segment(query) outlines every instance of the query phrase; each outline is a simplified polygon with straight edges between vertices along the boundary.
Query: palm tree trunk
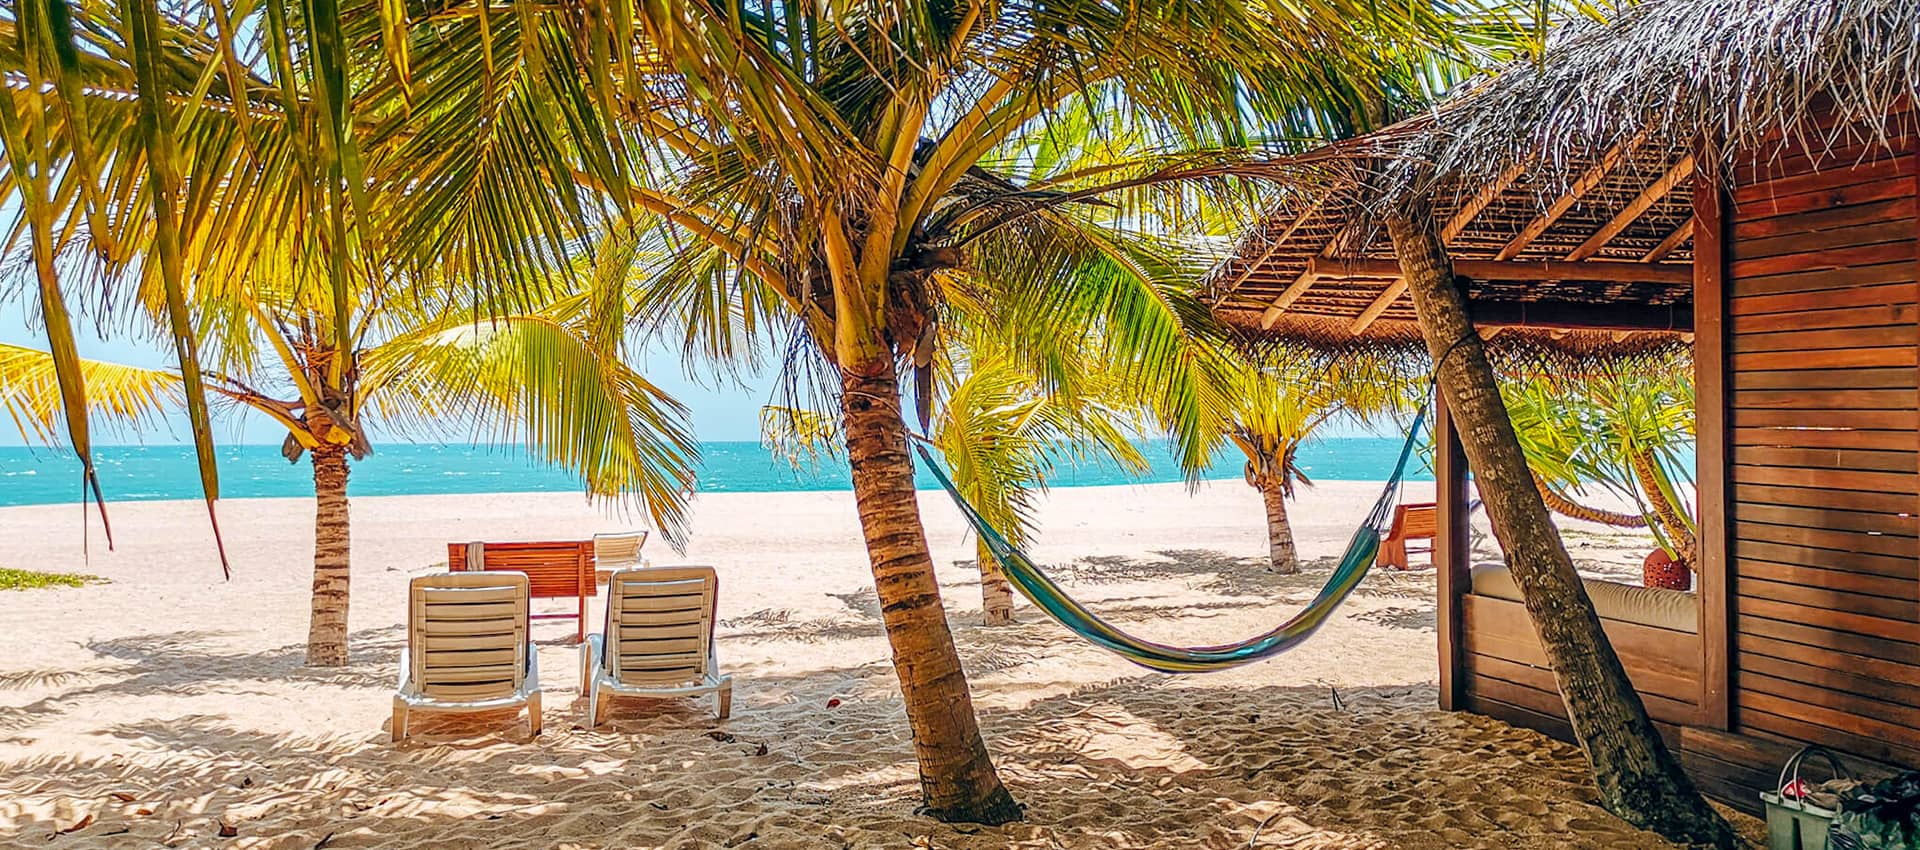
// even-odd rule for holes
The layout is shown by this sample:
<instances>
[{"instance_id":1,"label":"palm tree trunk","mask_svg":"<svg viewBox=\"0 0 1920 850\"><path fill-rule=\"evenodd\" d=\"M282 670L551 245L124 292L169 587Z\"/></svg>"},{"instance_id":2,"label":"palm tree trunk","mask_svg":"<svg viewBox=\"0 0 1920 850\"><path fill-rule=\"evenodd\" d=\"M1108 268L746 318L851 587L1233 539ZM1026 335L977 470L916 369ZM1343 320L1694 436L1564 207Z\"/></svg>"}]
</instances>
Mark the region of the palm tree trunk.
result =
<instances>
[{"instance_id":1,"label":"palm tree trunk","mask_svg":"<svg viewBox=\"0 0 1920 850\"><path fill-rule=\"evenodd\" d=\"M1603 805L1628 822L1681 843L1733 848L1739 840L1724 820L1707 805L1657 733L1606 635L1531 477L1491 367L1425 203L1416 200L1389 216L1387 224L1450 410L1460 424L1462 441L1489 515L1557 679L1575 733L1590 762Z\"/></svg>"},{"instance_id":2,"label":"palm tree trunk","mask_svg":"<svg viewBox=\"0 0 1920 850\"><path fill-rule=\"evenodd\" d=\"M880 604L919 763L924 812L942 821L999 824L1019 819L1020 808L1000 782L980 732L965 675L949 629L919 513L898 388L890 363L871 364L868 375L850 368L843 372L842 413L857 505Z\"/></svg>"},{"instance_id":3,"label":"palm tree trunk","mask_svg":"<svg viewBox=\"0 0 1920 850\"><path fill-rule=\"evenodd\" d=\"M1262 482L1258 486L1265 505L1270 553L1270 568L1278 574L1297 574L1300 568L1295 541L1287 511L1283 489L1277 483Z\"/></svg>"},{"instance_id":4,"label":"palm tree trunk","mask_svg":"<svg viewBox=\"0 0 1920 850\"><path fill-rule=\"evenodd\" d=\"M1628 460L1656 516L1666 533L1668 541L1679 550L1676 554L1676 559L1689 569L1694 565L1697 541L1677 508L1667 497L1657 481L1653 458L1645 452L1633 452Z\"/></svg>"},{"instance_id":5,"label":"palm tree trunk","mask_svg":"<svg viewBox=\"0 0 1920 850\"><path fill-rule=\"evenodd\" d=\"M1013 593L1011 585L999 561L983 542L977 544L977 555L982 584L983 624L987 626L1009 625L1015 622L1013 611Z\"/></svg>"},{"instance_id":6,"label":"palm tree trunk","mask_svg":"<svg viewBox=\"0 0 1920 850\"><path fill-rule=\"evenodd\" d=\"M316 501L314 557L310 626L307 649L307 664L311 666L344 666L347 662L347 625L349 594L349 509L346 491L348 472L347 449L342 446L324 444L311 450Z\"/></svg>"},{"instance_id":7,"label":"palm tree trunk","mask_svg":"<svg viewBox=\"0 0 1920 850\"><path fill-rule=\"evenodd\" d=\"M1623 528L1643 528L1648 524L1645 518L1636 514L1609 511L1580 504L1563 496L1548 486L1539 476L1535 474L1534 481L1545 505L1551 511L1574 519Z\"/></svg>"}]
</instances>

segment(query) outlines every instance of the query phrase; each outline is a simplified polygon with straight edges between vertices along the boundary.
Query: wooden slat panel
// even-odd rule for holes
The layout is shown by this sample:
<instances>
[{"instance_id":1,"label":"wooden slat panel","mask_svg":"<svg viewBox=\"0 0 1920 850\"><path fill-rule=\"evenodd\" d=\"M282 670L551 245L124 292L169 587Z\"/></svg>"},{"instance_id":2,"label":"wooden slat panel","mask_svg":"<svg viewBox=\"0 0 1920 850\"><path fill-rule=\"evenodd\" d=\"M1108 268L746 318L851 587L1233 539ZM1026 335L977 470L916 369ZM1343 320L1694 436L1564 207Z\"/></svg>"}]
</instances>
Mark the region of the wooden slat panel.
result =
<instances>
[{"instance_id":1,"label":"wooden slat panel","mask_svg":"<svg viewBox=\"0 0 1920 850\"><path fill-rule=\"evenodd\" d=\"M1843 409L1912 410L1920 398L1913 389L1824 389L1768 390L1753 389L1735 393L1732 405L1737 409Z\"/></svg>"},{"instance_id":2,"label":"wooden slat panel","mask_svg":"<svg viewBox=\"0 0 1920 850\"><path fill-rule=\"evenodd\" d=\"M1787 293L1842 292L1852 287L1872 285L1911 285L1915 279L1915 272L1911 263L1898 260L1880 264L1856 266L1843 269L1824 269L1745 278L1732 282L1734 298L1744 298Z\"/></svg>"},{"instance_id":3,"label":"wooden slat panel","mask_svg":"<svg viewBox=\"0 0 1920 850\"><path fill-rule=\"evenodd\" d=\"M1785 233L1777 236L1736 241L1733 246L1734 268L1739 270L1742 261L1771 257L1812 256L1833 250L1891 243L1911 244L1914 236L1911 217L1888 220L1881 220L1837 229Z\"/></svg>"},{"instance_id":4,"label":"wooden slat panel","mask_svg":"<svg viewBox=\"0 0 1920 850\"><path fill-rule=\"evenodd\" d=\"M1869 757L1873 759L1908 764L1920 764L1920 743L1908 735L1887 735L1897 727L1868 718L1815 705L1743 689L1738 695L1743 725Z\"/></svg>"},{"instance_id":5,"label":"wooden slat panel","mask_svg":"<svg viewBox=\"0 0 1920 850\"><path fill-rule=\"evenodd\" d=\"M1898 472L1920 469L1920 456L1913 451L1866 450L1847 448L1785 446L1736 446L1732 453L1734 463L1758 466L1784 466L1817 469Z\"/></svg>"},{"instance_id":6,"label":"wooden slat panel","mask_svg":"<svg viewBox=\"0 0 1920 850\"><path fill-rule=\"evenodd\" d=\"M1885 368L1804 369L1738 372L1733 375L1729 385L1738 390L1788 390L1849 389L1903 389L1911 393L1916 386L1916 374L1912 368L1889 367Z\"/></svg>"},{"instance_id":7,"label":"wooden slat panel","mask_svg":"<svg viewBox=\"0 0 1920 850\"><path fill-rule=\"evenodd\" d=\"M1827 490L1747 484L1736 482L1733 493L1735 502L1793 506L1823 506L1830 510L1896 514L1901 513L1913 513L1920 505L1914 495L1899 493Z\"/></svg>"},{"instance_id":8,"label":"wooden slat panel","mask_svg":"<svg viewBox=\"0 0 1920 850\"><path fill-rule=\"evenodd\" d=\"M518 603L509 601L477 603L436 603L431 595L426 605L426 612L430 621L447 620L501 620L512 621L521 609Z\"/></svg>"},{"instance_id":9,"label":"wooden slat panel","mask_svg":"<svg viewBox=\"0 0 1920 850\"><path fill-rule=\"evenodd\" d=\"M1913 620L1916 614L1916 604L1912 601L1861 594L1827 588L1761 580L1743 576L1739 583L1740 596L1788 605L1895 620Z\"/></svg>"},{"instance_id":10,"label":"wooden slat panel","mask_svg":"<svg viewBox=\"0 0 1920 850\"><path fill-rule=\"evenodd\" d=\"M512 666L518 657L518 650L510 645L502 648L497 641L487 647L446 647L443 642L439 648L430 643L426 650L430 679L439 679L442 671L467 667L481 667L490 668L501 664L511 674Z\"/></svg>"},{"instance_id":11,"label":"wooden slat panel","mask_svg":"<svg viewBox=\"0 0 1920 850\"><path fill-rule=\"evenodd\" d=\"M1734 278L1750 278L1817 270L1894 263L1910 260L1913 254L1913 239L1903 241L1835 248L1750 259L1735 259L1730 263L1729 272Z\"/></svg>"},{"instance_id":12,"label":"wooden slat panel","mask_svg":"<svg viewBox=\"0 0 1920 850\"><path fill-rule=\"evenodd\" d=\"M1913 176L1915 159L1910 155L1879 160L1857 167L1805 172L1736 188L1730 193L1734 203L1732 219L1737 222L1777 213L1781 208L1782 199L1801 194L1828 193L1848 187L1907 182L1895 178Z\"/></svg>"},{"instance_id":13,"label":"wooden slat panel","mask_svg":"<svg viewBox=\"0 0 1920 850\"><path fill-rule=\"evenodd\" d=\"M1898 341L1887 341L1873 347L1844 349L1792 349L1731 354L1728 359L1730 369L1734 372L1774 371L1788 369L1821 370L1833 370L1881 367L1912 369L1916 363L1916 349L1910 345L1891 344Z\"/></svg>"},{"instance_id":14,"label":"wooden slat panel","mask_svg":"<svg viewBox=\"0 0 1920 850\"><path fill-rule=\"evenodd\" d=\"M1858 552L1883 555L1910 560L1920 556L1920 548L1913 537L1888 535L1803 525L1780 525L1765 523L1736 522L1734 528L1734 535L1737 539L1761 543L1776 543L1846 552Z\"/></svg>"},{"instance_id":15,"label":"wooden slat panel","mask_svg":"<svg viewBox=\"0 0 1920 850\"><path fill-rule=\"evenodd\" d=\"M1787 234L1841 228L1857 225L1898 220L1913 220L1915 211L1914 197L1908 194L1889 199L1860 203L1828 205L1766 218L1750 219L1736 223L1733 228L1734 238L1744 240L1754 240Z\"/></svg>"},{"instance_id":16,"label":"wooden slat panel","mask_svg":"<svg viewBox=\"0 0 1920 850\"><path fill-rule=\"evenodd\" d=\"M660 624L636 623L631 620L623 619L620 628L620 634L623 642L635 639L653 640L678 637L699 637L704 635L703 625L696 620L680 622L668 621Z\"/></svg>"},{"instance_id":17,"label":"wooden slat panel","mask_svg":"<svg viewBox=\"0 0 1920 850\"><path fill-rule=\"evenodd\" d=\"M1889 139L1890 145L1874 141L1846 143L1830 147L1823 145L1813 150L1769 150L1750 160L1736 163L1734 170L1734 186L1746 186L1767 182L1792 175L1852 170L1904 156L1911 150L1911 139Z\"/></svg>"},{"instance_id":18,"label":"wooden slat panel","mask_svg":"<svg viewBox=\"0 0 1920 850\"><path fill-rule=\"evenodd\" d=\"M1920 520L1910 513L1880 513L1842 510L1831 506L1773 505L1748 503L1740 505L1739 514L1743 520L1759 523L1809 526L1837 531L1851 531L1910 537L1920 536Z\"/></svg>"},{"instance_id":19,"label":"wooden slat panel","mask_svg":"<svg viewBox=\"0 0 1920 850\"><path fill-rule=\"evenodd\" d=\"M1888 647L1909 654L1908 657L1920 657L1920 622L1872 616L1848 611L1834 611L1746 596L1739 597L1737 608L1741 615L1805 624L1810 627L1855 633L1888 641L1897 641L1917 645L1903 648Z\"/></svg>"},{"instance_id":20,"label":"wooden slat panel","mask_svg":"<svg viewBox=\"0 0 1920 850\"><path fill-rule=\"evenodd\" d=\"M1916 306L1910 303L1889 304L1785 313L1771 313L1732 317L1730 325L1737 333L1759 333L1895 325L1903 325L1912 321L1916 314Z\"/></svg>"},{"instance_id":21,"label":"wooden slat panel","mask_svg":"<svg viewBox=\"0 0 1920 850\"><path fill-rule=\"evenodd\" d=\"M1916 340L1915 328L1908 324L1894 324L1888 326L1741 334L1731 337L1729 349L1736 354L1770 351L1817 351L1905 346L1913 345ZM1908 254L1912 253L1911 246L1907 246Z\"/></svg>"},{"instance_id":22,"label":"wooden slat panel","mask_svg":"<svg viewBox=\"0 0 1920 850\"><path fill-rule=\"evenodd\" d=\"M1738 483L1906 494L1919 492L1920 475L1905 473L1756 466L1735 464L1732 469L1733 479Z\"/></svg>"},{"instance_id":23,"label":"wooden slat panel","mask_svg":"<svg viewBox=\"0 0 1920 850\"><path fill-rule=\"evenodd\" d=\"M1732 443L1737 446L1753 446L1831 448L1870 450L1907 450L1920 441L1920 436L1909 430L1882 430L1746 427L1731 429Z\"/></svg>"},{"instance_id":24,"label":"wooden slat panel","mask_svg":"<svg viewBox=\"0 0 1920 850\"><path fill-rule=\"evenodd\" d=\"M1920 712L1920 685L1894 681L1858 673L1857 669L1845 665L1847 656L1837 656L1833 665L1815 665L1771 656L1762 651L1743 652L1739 654L1742 671L1789 682L1811 684L1831 691L1857 695ZM1769 685L1756 685L1756 690L1770 690ZM1869 704L1868 709L1878 708Z\"/></svg>"},{"instance_id":25,"label":"wooden slat panel","mask_svg":"<svg viewBox=\"0 0 1920 850\"><path fill-rule=\"evenodd\" d=\"M1755 637L1859 657L1855 668L1864 671L1869 668L1868 661L1906 666L1892 659L1910 659L1915 657L1912 645L1857 634L1741 614L1737 618L1741 646L1751 648ZM1888 676L1894 681L1913 681L1889 671ZM1913 671L1909 676L1920 671L1912 668L1905 668Z\"/></svg>"},{"instance_id":26,"label":"wooden slat panel","mask_svg":"<svg viewBox=\"0 0 1920 850\"><path fill-rule=\"evenodd\" d=\"M1473 675L1523 685L1554 697L1557 710L1564 712L1564 707L1553 672L1549 669L1515 662L1492 656L1474 654L1470 662ZM1678 694L1665 694L1650 688L1638 689L1652 718L1665 722L1685 725L1699 723L1698 682L1687 682Z\"/></svg>"},{"instance_id":27,"label":"wooden slat panel","mask_svg":"<svg viewBox=\"0 0 1920 850\"><path fill-rule=\"evenodd\" d=\"M1795 564L1850 572L1865 573L1899 579L1912 579L1915 574L1913 559L1865 553L1839 551L1787 544L1740 540L1735 547L1735 556L1744 559L1749 558L1787 564Z\"/></svg>"},{"instance_id":28,"label":"wooden slat panel","mask_svg":"<svg viewBox=\"0 0 1920 850\"><path fill-rule=\"evenodd\" d=\"M1735 570L1743 581L1750 580L1791 584L1830 589L1834 591L1901 600L1911 603L1920 597L1920 584L1907 577L1891 577L1862 573L1823 569L1813 566L1779 563L1742 558L1735 561Z\"/></svg>"},{"instance_id":29,"label":"wooden slat panel","mask_svg":"<svg viewBox=\"0 0 1920 850\"><path fill-rule=\"evenodd\" d=\"M1697 635L1603 619L1604 628L1636 688L1697 700L1701 657ZM1522 603L1469 595L1461 599L1466 651L1542 668L1551 667Z\"/></svg>"}]
</instances>

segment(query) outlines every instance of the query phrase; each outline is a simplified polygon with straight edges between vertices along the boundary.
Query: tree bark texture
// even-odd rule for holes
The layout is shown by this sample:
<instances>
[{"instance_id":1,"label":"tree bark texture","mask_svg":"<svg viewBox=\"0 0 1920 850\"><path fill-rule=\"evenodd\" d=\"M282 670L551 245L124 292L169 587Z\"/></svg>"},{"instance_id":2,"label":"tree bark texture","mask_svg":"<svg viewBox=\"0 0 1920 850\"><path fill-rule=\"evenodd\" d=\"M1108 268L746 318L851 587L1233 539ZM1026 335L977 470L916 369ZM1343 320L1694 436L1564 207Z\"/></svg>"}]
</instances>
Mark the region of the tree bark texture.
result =
<instances>
[{"instance_id":1,"label":"tree bark texture","mask_svg":"<svg viewBox=\"0 0 1920 850\"><path fill-rule=\"evenodd\" d=\"M1656 731L1607 638L1531 476L1481 340L1469 318L1465 302L1426 203L1413 202L1396 211L1386 222L1448 405L1459 426L1461 439L1490 519L1553 669L1574 730L1589 760L1603 805L1625 821L1683 843L1735 847L1738 839L1725 821L1706 804Z\"/></svg>"},{"instance_id":2,"label":"tree bark texture","mask_svg":"<svg viewBox=\"0 0 1920 850\"><path fill-rule=\"evenodd\" d=\"M1276 482L1262 481L1258 486L1263 498L1266 512L1270 553L1270 567L1274 572L1282 574L1297 574L1300 570L1295 540L1290 524L1283 488Z\"/></svg>"},{"instance_id":3,"label":"tree bark texture","mask_svg":"<svg viewBox=\"0 0 1920 850\"><path fill-rule=\"evenodd\" d=\"M1692 569L1696 560L1697 540L1679 510L1660 488L1654 459L1649 452L1635 452L1630 458L1630 464L1648 500L1670 543L1677 549L1676 560L1688 569Z\"/></svg>"},{"instance_id":4,"label":"tree bark texture","mask_svg":"<svg viewBox=\"0 0 1920 850\"><path fill-rule=\"evenodd\" d=\"M1544 503L1551 511L1574 519L1622 528L1643 528L1647 526L1646 519L1640 515L1605 510L1580 504L1557 493L1536 475L1535 483Z\"/></svg>"},{"instance_id":5,"label":"tree bark texture","mask_svg":"<svg viewBox=\"0 0 1920 850\"><path fill-rule=\"evenodd\" d=\"M924 812L942 821L998 824L1018 820L1022 811L999 780L977 724L966 677L948 625L920 517L897 381L889 365L882 363L867 374L851 369L843 370L843 422L858 509L883 618L911 730L920 772Z\"/></svg>"},{"instance_id":6,"label":"tree bark texture","mask_svg":"<svg viewBox=\"0 0 1920 850\"><path fill-rule=\"evenodd\" d=\"M983 624L987 626L1009 625L1015 622L1014 614L1013 589L999 561L983 542L976 546L981 579L983 615Z\"/></svg>"},{"instance_id":7,"label":"tree bark texture","mask_svg":"<svg viewBox=\"0 0 1920 850\"><path fill-rule=\"evenodd\" d=\"M350 526L347 493L348 463L346 446L323 444L309 451L313 468L316 503L310 626L307 649L307 664L311 666L344 666L347 662L350 567Z\"/></svg>"}]
</instances>

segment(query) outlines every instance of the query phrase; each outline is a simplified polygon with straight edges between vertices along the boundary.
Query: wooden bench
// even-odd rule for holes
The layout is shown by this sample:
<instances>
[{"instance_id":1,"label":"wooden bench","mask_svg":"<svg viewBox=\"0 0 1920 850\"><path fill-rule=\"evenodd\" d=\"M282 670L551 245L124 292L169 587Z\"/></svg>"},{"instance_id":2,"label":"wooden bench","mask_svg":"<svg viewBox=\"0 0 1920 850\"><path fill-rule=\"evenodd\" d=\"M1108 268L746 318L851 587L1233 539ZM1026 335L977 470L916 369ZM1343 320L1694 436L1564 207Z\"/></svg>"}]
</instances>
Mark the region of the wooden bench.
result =
<instances>
[{"instance_id":1,"label":"wooden bench","mask_svg":"<svg viewBox=\"0 0 1920 850\"><path fill-rule=\"evenodd\" d=\"M1432 547L1431 542L1437 532L1437 511L1435 503L1413 503L1397 505L1391 527L1382 542L1376 558L1376 565L1386 566L1401 570L1409 569L1408 540L1429 540L1426 550L1431 560Z\"/></svg>"},{"instance_id":2,"label":"wooden bench","mask_svg":"<svg viewBox=\"0 0 1920 850\"><path fill-rule=\"evenodd\" d=\"M584 641L588 624L588 599L596 594L593 541L562 541L489 543L448 543L448 565L452 571L487 570L514 571L525 573L529 577L531 598L577 599L577 613L532 614L533 619L576 619L578 623L576 642ZM469 545L481 546L477 564L468 558Z\"/></svg>"}]
</instances>

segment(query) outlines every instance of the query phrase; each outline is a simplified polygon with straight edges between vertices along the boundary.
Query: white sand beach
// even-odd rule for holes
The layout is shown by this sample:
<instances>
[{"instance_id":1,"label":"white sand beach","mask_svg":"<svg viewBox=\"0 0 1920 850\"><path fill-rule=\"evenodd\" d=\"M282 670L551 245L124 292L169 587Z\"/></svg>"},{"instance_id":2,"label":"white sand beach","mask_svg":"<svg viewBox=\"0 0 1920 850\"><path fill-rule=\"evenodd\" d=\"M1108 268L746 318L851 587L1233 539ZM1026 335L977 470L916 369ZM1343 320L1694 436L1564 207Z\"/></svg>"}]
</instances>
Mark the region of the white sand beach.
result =
<instances>
[{"instance_id":1,"label":"white sand beach","mask_svg":"<svg viewBox=\"0 0 1920 850\"><path fill-rule=\"evenodd\" d=\"M1023 604L1017 626L981 628L972 542L942 495L922 494L942 586L991 749L1027 820L1005 827L948 826L913 814L918 792L907 733L849 493L709 494L698 500L694 541L683 557L650 542L655 563L713 563L721 575L720 661L737 679L733 719L715 722L709 704L621 702L611 726L584 730L571 622L537 623L547 732L530 742L523 720L487 717L425 723L405 745L390 744L386 727L403 631L406 580L444 566L447 541L573 538L623 525L573 494L355 498L352 666L323 671L302 667L312 538L311 500L233 500L220 505L234 579L223 582L197 501L110 504L119 548L109 554L96 531L83 561L78 506L0 508L0 566L97 574L106 584L0 594L0 848L443 848L1246 848L1631 848L1668 846L1598 809L1578 750L1531 732L1436 708L1432 571L1375 574L1309 645L1277 659L1226 673L1187 677L1155 675L1082 643ZM1290 578L1268 574L1258 499L1235 481L1188 492L1178 485L1057 489L1047 498L1037 556L1102 613L1148 637L1187 643L1221 642L1270 627L1313 593L1377 486L1333 481L1306 491L1295 513L1307 574ZM1646 544L1582 527L1567 536L1586 569L1630 575ZM1430 498L1431 485L1411 485L1410 498Z\"/></svg>"}]
</instances>

